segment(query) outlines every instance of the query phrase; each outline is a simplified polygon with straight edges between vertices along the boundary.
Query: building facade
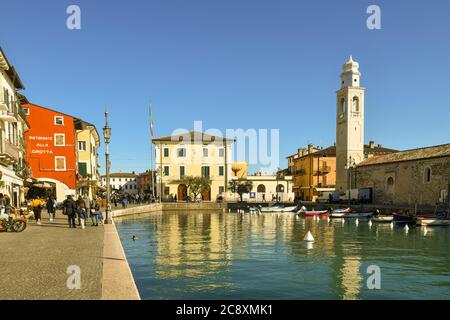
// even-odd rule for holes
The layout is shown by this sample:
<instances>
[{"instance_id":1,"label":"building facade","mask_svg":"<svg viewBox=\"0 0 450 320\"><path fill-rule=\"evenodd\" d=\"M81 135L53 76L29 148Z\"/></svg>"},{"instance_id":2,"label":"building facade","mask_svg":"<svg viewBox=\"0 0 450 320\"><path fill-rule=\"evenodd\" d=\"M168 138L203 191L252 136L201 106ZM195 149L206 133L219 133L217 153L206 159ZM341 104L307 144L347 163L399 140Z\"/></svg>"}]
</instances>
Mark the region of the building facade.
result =
<instances>
[{"instance_id":1,"label":"building facade","mask_svg":"<svg viewBox=\"0 0 450 320\"><path fill-rule=\"evenodd\" d=\"M409 205L409 206L418 205L433 206L440 203L449 203L450 181L450 144L403 151L382 156L370 158L364 161L357 166L354 171L356 178L358 188L372 188L374 202L380 204Z\"/></svg>"},{"instance_id":2,"label":"building facade","mask_svg":"<svg viewBox=\"0 0 450 320\"><path fill-rule=\"evenodd\" d=\"M297 199L304 201L314 201L321 191L333 191L336 187L336 174L337 168L336 147L332 146L325 148L316 147L312 144L305 148L299 148L297 154L288 157L288 169L293 176L293 190ZM368 159L373 157L397 152L397 150L386 148L379 144L376 146L374 141L370 141L369 145L364 145L364 159ZM357 188L352 177L353 171L348 171L350 184L349 185L350 189Z\"/></svg>"},{"instance_id":3,"label":"building facade","mask_svg":"<svg viewBox=\"0 0 450 320\"><path fill-rule=\"evenodd\" d=\"M94 125L79 119L75 119L75 125L77 141L76 148L77 152L78 186L78 193L88 195L91 199L97 192L97 187L100 182L98 155L98 149L100 145L100 137L96 128Z\"/></svg>"},{"instance_id":4,"label":"building facade","mask_svg":"<svg viewBox=\"0 0 450 320\"><path fill-rule=\"evenodd\" d=\"M349 59L343 66L341 76L341 89L337 91L336 95L337 99L336 108L336 190L343 192L349 188L348 179L348 169L364 160L364 99L365 89L360 86L360 79L359 64L353 60L351 55Z\"/></svg>"},{"instance_id":5,"label":"building facade","mask_svg":"<svg viewBox=\"0 0 450 320\"><path fill-rule=\"evenodd\" d=\"M202 176L211 178L211 189L202 195L202 199L206 201L215 200L222 193L227 191L229 182L232 175L231 161L233 158L233 146L234 140L228 139L222 137L209 135L205 133L191 131L193 132L184 132L176 135L157 138L152 140L155 145L156 153L157 187L157 193L162 199L176 196L178 200L183 201L188 195L188 191L186 186L183 182L183 177L190 176L198 177Z\"/></svg>"},{"instance_id":6,"label":"building facade","mask_svg":"<svg viewBox=\"0 0 450 320\"><path fill-rule=\"evenodd\" d=\"M122 172L110 173L110 186L112 191L117 191L123 194L129 194L133 195L139 193L140 193L140 186L139 175L135 174L134 172L130 173ZM106 186L106 177L104 174L101 178L102 184L104 186Z\"/></svg>"},{"instance_id":7,"label":"building facade","mask_svg":"<svg viewBox=\"0 0 450 320\"><path fill-rule=\"evenodd\" d=\"M153 170L147 170L146 172L139 174L139 182L140 184L139 189L141 193L151 194L152 192L152 186L153 186L156 179L155 171ZM156 190L153 188L154 195L156 195Z\"/></svg>"},{"instance_id":8,"label":"building facade","mask_svg":"<svg viewBox=\"0 0 450 320\"><path fill-rule=\"evenodd\" d=\"M25 146L24 133L30 129L20 101L20 97L16 90L25 89L15 68L9 62L3 50L0 47L0 194L8 195L11 200L12 205L18 207L24 200L24 179L27 179L29 175L29 169L25 157Z\"/></svg>"},{"instance_id":9,"label":"building facade","mask_svg":"<svg viewBox=\"0 0 450 320\"><path fill-rule=\"evenodd\" d=\"M46 182L54 186L56 199L59 202L63 201L67 195L75 195L77 186L77 164L76 141L75 118L69 115L44 107L27 102L23 105L27 120L32 128L25 134L26 148L26 159L30 166L33 178L39 181Z\"/></svg>"}]
</instances>

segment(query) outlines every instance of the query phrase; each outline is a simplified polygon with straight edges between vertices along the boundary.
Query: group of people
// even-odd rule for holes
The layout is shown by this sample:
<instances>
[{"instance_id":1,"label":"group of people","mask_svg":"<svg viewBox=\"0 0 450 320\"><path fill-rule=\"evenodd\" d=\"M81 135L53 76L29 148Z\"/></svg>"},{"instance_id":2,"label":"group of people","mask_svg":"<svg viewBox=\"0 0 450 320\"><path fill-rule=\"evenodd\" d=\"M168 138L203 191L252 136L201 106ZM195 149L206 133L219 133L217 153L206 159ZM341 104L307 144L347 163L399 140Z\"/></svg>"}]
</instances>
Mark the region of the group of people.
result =
<instances>
[{"instance_id":1,"label":"group of people","mask_svg":"<svg viewBox=\"0 0 450 320\"><path fill-rule=\"evenodd\" d=\"M78 226L84 229L87 223L88 218L90 217L93 226L98 226L99 224L103 224L103 220L104 220L102 212L100 210L100 204L99 199L95 197L91 201L88 196L79 196L77 200L74 200L70 194L63 203L63 214L67 215L68 218L69 228L77 228L76 221L77 219Z\"/></svg>"},{"instance_id":2,"label":"group of people","mask_svg":"<svg viewBox=\"0 0 450 320\"><path fill-rule=\"evenodd\" d=\"M119 203L121 204L123 208L127 208L129 204L138 204L136 205L143 204L149 202L150 198L143 193L133 195L129 194L119 195L116 194L112 196L111 201L117 209Z\"/></svg>"}]
</instances>

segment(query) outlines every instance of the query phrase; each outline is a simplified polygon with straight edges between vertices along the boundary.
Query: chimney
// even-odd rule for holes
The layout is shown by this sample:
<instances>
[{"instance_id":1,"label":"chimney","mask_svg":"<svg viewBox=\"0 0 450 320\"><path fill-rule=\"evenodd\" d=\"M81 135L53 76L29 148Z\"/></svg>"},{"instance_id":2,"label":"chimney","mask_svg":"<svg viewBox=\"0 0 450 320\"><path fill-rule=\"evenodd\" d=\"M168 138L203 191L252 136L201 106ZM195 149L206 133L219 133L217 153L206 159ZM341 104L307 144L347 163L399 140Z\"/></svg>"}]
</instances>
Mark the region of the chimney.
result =
<instances>
[{"instance_id":1,"label":"chimney","mask_svg":"<svg viewBox=\"0 0 450 320\"><path fill-rule=\"evenodd\" d=\"M369 144L370 149L374 149L375 145L375 142L374 141L370 141Z\"/></svg>"},{"instance_id":2,"label":"chimney","mask_svg":"<svg viewBox=\"0 0 450 320\"><path fill-rule=\"evenodd\" d=\"M309 154L313 153L314 145L312 144L308 144L308 154Z\"/></svg>"}]
</instances>

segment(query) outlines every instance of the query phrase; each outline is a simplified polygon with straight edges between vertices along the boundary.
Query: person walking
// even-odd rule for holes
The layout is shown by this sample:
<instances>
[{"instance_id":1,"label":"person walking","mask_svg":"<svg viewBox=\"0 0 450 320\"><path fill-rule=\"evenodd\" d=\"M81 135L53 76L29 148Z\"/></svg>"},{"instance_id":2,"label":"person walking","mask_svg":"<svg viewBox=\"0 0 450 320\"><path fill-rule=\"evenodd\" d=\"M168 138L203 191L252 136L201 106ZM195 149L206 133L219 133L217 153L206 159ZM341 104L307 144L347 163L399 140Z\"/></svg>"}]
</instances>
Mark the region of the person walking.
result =
<instances>
[{"instance_id":1,"label":"person walking","mask_svg":"<svg viewBox=\"0 0 450 320\"><path fill-rule=\"evenodd\" d=\"M71 195L68 195L66 200L63 203L63 214L67 215L68 217L69 228L76 228L75 220L76 214L76 205Z\"/></svg>"},{"instance_id":2,"label":"person walking","mask_svg":"<svg viewBox=\"0 0 450 320\"><path fill-rule=\"evenodd\" d=\"M78 217L79 225L84 229L86 224L87 216L86 210L86 206L85 202L81 196L80 195L76 203Z\"/></svg>"},{"instance_id":3,"label":"person walking","mask_svg":"<svg viewBox=\"0 0 450 320\"><path fill-rule=\"evenodd\" d=\"M43 201L38 197L36 197L36 198L32 200L31 205L34 215L34 219L35 219L37 225L41 225L41 216L43 205Z\"/></svg>"},{"instance_id":4,"label":"person walking","mask_svg":"<svg viewBox=\"0 0 450 320\"><path fill-rule=\"evenodd\" d=\"M55 202L52 196L49 196L47 200L46 205L47 212L49 216L49 220L50 222L54 221L55 215Z\"/></svg>"},{"instance_id":5,"label":"person walking","mask_svg":"<svg viewBox=\"0 0 450 320\"><path fill-rule=\"evenodd\" d=\"M98 226L99 220L100 205L98 199L96 198L95 197L91 203L90 211L90 215L92 223L92 226Z\"/></svg>"}]
</instances>

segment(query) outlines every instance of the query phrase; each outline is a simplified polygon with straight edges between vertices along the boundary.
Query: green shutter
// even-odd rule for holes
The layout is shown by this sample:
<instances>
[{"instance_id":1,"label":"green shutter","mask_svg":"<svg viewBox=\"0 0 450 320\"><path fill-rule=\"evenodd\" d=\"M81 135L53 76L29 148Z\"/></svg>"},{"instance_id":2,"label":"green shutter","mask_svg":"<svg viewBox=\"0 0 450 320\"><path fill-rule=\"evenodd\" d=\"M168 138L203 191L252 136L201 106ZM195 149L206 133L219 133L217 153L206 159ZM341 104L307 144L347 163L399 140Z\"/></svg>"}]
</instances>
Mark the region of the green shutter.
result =
<instances>
[{"instance_id":1,"label":"green shutter","mask_svg":"<svg viewBox=\"0 0 450 320\"><path fill-rule=\"evenodd\" d=\"M78 171L81 176L85 178L87 177L87 163L85 163L79 162L78 165Z\"/></svg>"}]
</instances>

